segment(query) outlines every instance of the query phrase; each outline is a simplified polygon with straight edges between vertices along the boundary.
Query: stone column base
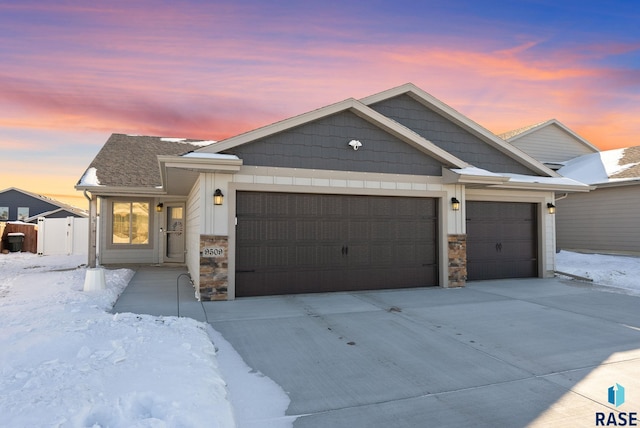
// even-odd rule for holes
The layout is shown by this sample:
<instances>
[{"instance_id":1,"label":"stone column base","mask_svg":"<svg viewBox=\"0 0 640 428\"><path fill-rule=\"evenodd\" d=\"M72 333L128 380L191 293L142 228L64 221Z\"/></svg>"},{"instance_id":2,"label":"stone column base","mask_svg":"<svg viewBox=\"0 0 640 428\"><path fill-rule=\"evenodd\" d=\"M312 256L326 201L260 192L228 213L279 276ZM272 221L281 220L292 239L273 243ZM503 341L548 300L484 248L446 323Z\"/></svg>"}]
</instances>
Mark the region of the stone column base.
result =
<instances>
[{"instance_id":1,"label":"stone column base","mask_svg":"<svg viewBox=\"0 0 640 428\"><path fill-rule=\"evenodd\" d=\"M201 301L212 301L227 300L228 296L228 236L204 235L200 235L200 282L199 289Z\"/></svg>"},{"instance_id":2,"label":"stone column base","mask_svg":"<svg viewBox=\"0 0 640 428\"><path fill-rule=\"evenodd\" d=\"M467 276L467 263L466 240L466 234L452 234L448 236L448 277L449 287L465 287Z\"/></svg>"}]
</instances>

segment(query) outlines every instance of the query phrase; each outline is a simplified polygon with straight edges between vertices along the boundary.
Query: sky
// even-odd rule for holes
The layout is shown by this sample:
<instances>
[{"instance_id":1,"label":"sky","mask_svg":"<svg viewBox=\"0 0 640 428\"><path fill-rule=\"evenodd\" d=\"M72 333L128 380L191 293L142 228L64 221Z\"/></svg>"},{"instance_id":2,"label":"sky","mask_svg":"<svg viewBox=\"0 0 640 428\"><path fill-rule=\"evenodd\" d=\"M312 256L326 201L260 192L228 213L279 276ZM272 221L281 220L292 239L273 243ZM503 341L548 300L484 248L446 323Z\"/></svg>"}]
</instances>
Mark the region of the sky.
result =
<instances>
[{"instance_id":1,"label":"sky","mask_svg":"<svg viewBox=\"0 0 640 428\"><path fill-rule=\"evenodd\" d=\"M0 190L13 186L85 208L87 202L73 187L111 133L119 133L219 140L352 97L360 98L411 82L493 132L500 133L554 118L602 150L640 145L640 4L635 0L578 1L428 0L305 1L113 0L108 2L0 0Z\"/></svg>"}]
</instances>

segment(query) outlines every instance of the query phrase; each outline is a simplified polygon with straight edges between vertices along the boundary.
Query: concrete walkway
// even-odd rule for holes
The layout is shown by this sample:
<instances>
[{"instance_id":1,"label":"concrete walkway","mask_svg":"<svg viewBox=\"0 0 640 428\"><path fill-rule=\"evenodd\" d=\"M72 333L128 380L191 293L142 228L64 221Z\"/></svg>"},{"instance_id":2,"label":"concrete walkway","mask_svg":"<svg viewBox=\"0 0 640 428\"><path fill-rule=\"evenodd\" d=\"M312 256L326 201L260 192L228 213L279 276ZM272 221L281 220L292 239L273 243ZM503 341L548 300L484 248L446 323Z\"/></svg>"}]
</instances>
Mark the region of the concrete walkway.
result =
<instances>
[{"instance_id":1,"label":"concrete walkway","mask_svg":"<svg viewBox=\"0 0 640 428\"><path fill-rule=\"evenodd\" d=\"M196 300L194 288L191 284L186 268L182 267L148 266L135 268L136 272L126 288L114 306L111 312L118 313L127 312L160 316L178 316L189 317L206 323L206 317L202 304Z\"/></svg>"},{"instance_id":2,"label":"concrete walkway","mask_svg":"<svg viewBox=\"0 0 640 428\"><path fill-rule=\"evenodd\" d=\"M287 414L298 416L293 427L455 427L596 426L596 413L640 412L640 298L596 290L597 286L559 279L525 279L475 282L462 289L423 288L419 289L298 295L240 299L228 302L208 302L201 305L209 323L229 341L249 366L271 378L288 393L291 401ZM608 388L618 383L626 388L626 402L618 408L608 403ZM147 313L160 311L160 296L144 304ZM152 296L134 293L130 298L148 300Z\"/></svg>"}]
</instances>

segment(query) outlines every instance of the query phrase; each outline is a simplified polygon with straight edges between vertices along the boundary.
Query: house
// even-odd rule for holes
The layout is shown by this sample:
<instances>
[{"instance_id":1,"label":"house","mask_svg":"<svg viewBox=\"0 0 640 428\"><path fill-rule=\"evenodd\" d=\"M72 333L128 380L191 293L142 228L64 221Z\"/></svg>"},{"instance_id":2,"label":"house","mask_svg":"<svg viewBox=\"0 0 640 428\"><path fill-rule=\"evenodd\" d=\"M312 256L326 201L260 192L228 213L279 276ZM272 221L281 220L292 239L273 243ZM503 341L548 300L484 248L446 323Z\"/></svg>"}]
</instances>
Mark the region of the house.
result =
<instances>
[{"instance_id":1,"label":"house","mask_svg":"<svg viewBox=\"0 0 640 428\"><path fill-rule=\"evenodd\" d=\"M593 186L595 190L583 195L572 193L557 198L557 244L559 248L570 250L640 255L640 164L640 146L609 150L581 156L569 161L558 172L563 175Z\"/></svg>"},{"instance_id":2,"label":"house","mask_svg":"<svg viewBox=\"0 0 640 428\"><path fill-rule=\"evenodd\" d=\"M411 83L358 100L349 99L214 143L116 134L111 136L75 187L91 196L91 218L100 212L98 256L100 263L185 263L201 300L222 300L259 295L433 286L462 287L467 280L553 276L555 251L554 233L555 217L548 210L556 192L584 192L590 187L562 176Z\"/></svg>"},{"instance_id":3,"label":"house","mask_svg":"<svg viewBox=\"0 0 640 428\"><path fill-rule=\"evenodd\" d=\"M542 122L521 128L499 135L503 139L554 170L561 168L564 162L586 154L597 153L599 149L555 119Z\"/></svg>"},{"instance_id":4,"label":"house","mask_svg":"<svg viewBox=\"0 0 640 428\"><path fill-rule=\"evenodd\" d=\"M38 217L53 218L79 217L83 218L87 218L87 213L79 209L44 196L39 195L23 190L12 187L0 191L0 222L15 221L34 223Z\"/></svg>"},{"instance_id":5,"label":"house","mask_svg":"<svg viewBox=\"0 0 640 428\"><path fill-rule=\"evenodd\" d=\"M522 128L500 135L503 139L519 148L564 176L590 185L593 190L587 193L557 193L556 198L557 209L556 220L556 239L558 248L575 251L616 253L640 255L640 224L637 214L640 204L640 147L631 147L600 152L597 148L556 120L552 119L532 126Z\"/></svg>"}]
</instances>

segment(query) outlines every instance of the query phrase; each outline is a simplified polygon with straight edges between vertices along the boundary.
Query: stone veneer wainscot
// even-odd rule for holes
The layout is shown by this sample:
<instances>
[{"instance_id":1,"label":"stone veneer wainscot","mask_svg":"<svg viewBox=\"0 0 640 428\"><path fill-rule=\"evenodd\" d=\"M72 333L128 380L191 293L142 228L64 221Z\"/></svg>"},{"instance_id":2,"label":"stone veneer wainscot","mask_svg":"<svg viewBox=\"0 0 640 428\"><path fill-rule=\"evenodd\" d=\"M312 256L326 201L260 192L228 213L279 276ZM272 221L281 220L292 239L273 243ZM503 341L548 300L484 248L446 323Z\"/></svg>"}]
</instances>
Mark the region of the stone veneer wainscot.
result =
<instances>
[{"instance_id":1,"label":"stone veneer wainscot","mask_svg":"<svg viewBox=\"0 0 640 428\"><path fill-rule=\"evenodd\" d=\"M228 237L215 235L201 235L200 240L200 284L199 289L201 301L212 301L227 300L228 294ZM205 254L205 250L210 250L215 249L221 254Z\"/></svg>"}]
</instances>

